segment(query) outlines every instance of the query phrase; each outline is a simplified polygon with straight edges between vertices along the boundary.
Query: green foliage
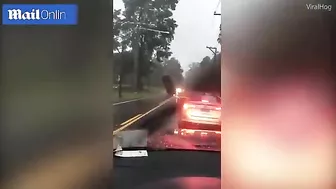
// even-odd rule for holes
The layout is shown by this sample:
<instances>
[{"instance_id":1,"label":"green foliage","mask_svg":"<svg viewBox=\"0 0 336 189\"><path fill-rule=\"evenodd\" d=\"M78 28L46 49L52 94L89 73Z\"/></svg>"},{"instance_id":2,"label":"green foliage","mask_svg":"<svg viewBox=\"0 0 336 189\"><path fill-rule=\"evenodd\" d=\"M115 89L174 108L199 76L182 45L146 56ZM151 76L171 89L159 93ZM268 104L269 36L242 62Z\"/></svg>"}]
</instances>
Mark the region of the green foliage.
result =
<instances>
[{"instance_id":1,"label":"green foliage","mask_svg":"<svg viewBox=\"0 0 336 189\"><path fill-rule=\"evenodd\" d=\"M153 61L152 66L150 77L149 80L150 78L150 83L155 86L162 86L162 82L161 79L164 74L164 68L162 63L161 62Z\"/></svg>"},{"instance_id":2,"label":"green foliage","mask_svg":"<svg viewBox=\"0 0 336 189\"><path fill-rule=\"evenodd\" d=\"M201 70L199 69L200 67L200 63L198 62L194 62L190 64L189 63L189 68L185 75L186 77L186 82L191 82L189 81L193 80L194 76L197 75L199 74L197 73Z\"/></svg>"},{"instance_id":3,"label":"green foliage","mask_svg":"<svg viewBox=\"0 0 336 189\"><path fill-rule=\"evenodd\" d=\"M201 62L196 62L192 63L189 65L189 69L186 73L186 77L185 81L186 87L191 88L194 90L199 90L210 91L219 92L220 86L220 73L221 75L220 69L221 71L220 63L221 59L220 58L221 54L220 53L216 55L216 61L215 61L208 56L204 57Z\"/></svg>"},{"instance_id":4,"label":"green foliage","mask_svg":"<svg viewBox=\"0 0 336 189\"><path fill-rule=\"evenodd\" d=\"M118 50L120 46L121 45L119 41L119 37L121 32L121 28L122 24L121 23L121 19L120 14L121 16L121 11L120 9L118 10L114 10L113 13L113 50Z\"/></svg>"},{"instance_id":5,"label":"green foliage","mask_svg":"<svg viewBox=\"0 0 336 189\"><path fill-rule=\"evenodd\" d=\"M123 12L123 16L121 29L122 33L121 37L123 45L127 47L132 48L135 42L140 44L141 55L139 58L141 66L144 69L150 70L151 60L155 58L160 61L164 58L168 58L172 54L170 51L170 44L174 38L175 29L177 26L176 21L172 17L172 16L178 2L177 0L158 0L154 1L150 0L124 0L125 7L125 11ZM139 32L139 39L135 38L135 32ZM150 73L147 71L142 69L141 73ZM153 30L163 31L170 33L165 33L154 31Z\"/></svg>"},{"instance_id":6,"label":"green foliage","mask_svg":"<svg viewBox=\"0 0 336 189\"><path fill-rule=\"evenodd\" d=\"M172 16L178 2L178 0L123 0L125 8L125 10L121 12L120 10L114 10L113 18L114 20L113 27L114 25L114 50L123 53L123 51L130 50L124 56L118 55L120 60L126 62L121 65L115 65L126 73L132 72L133 66L135 45L139 46L138 47L135 52L139 52L138 79L141 82L141 78L155 75L158 76L163 74L164 66L161 62L171 56L170 45L174 37L176 27L178 26ZM182 73L180 69L176 69L179 76L177 77L182 77ZM163 69L161 70L155 70L157 69ZM128 57L123 57L127 55ZM178 64L180 63L176 60Z\"/></svg>"},{"instance_id":7,"label":"green foliage","mask_svg":"<svg viewBox=\"0 0 336 189\"><path fill-rule=\"evenodd\" d=\"M181 67L180 63L177 59L173 57L174 58L172 58L168 60L163 63L165 74L170 76L174 82L174 83L179 84L184 80L182 73L183 73L183 69Z\"/></svg>"},{"instance_id":8,"label":"green foliage","mask_svg":"<svg viewBox=\"0 0 336 189\"><path fill-rule=\"evenodd\" d=\"M211 60L212 61L210 57L209 56L205 56L207 57L204 57L200 63L200 66L203 68L211 64Z\"/></svg>"},{"instance_id":9,"label":"green foliage","mask_svg":"<svg viewBox=\"0 0 336 189\"><path fill-rule=\"evenodd\" d=\"M117 67L115 67L119 74L123 74L124 75L132 72L133 70L133 57L131 52L129 51L123 51L125 52L118 53L114 53L114 62L116 66Z\"/></svg>"}]
</instances>

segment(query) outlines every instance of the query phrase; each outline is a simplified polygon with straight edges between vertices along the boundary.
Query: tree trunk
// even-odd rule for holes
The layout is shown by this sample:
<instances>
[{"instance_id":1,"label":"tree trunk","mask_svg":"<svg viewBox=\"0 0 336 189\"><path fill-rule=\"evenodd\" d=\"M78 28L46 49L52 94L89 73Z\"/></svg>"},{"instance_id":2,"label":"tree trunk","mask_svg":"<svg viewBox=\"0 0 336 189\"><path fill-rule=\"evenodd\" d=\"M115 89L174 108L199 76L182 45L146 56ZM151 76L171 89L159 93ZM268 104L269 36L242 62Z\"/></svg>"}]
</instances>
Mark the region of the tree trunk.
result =
<instances>
[{"instance_id":1,"label":"tree trunk","mask_svg":"<svg viewBox=\"0 0 336 189\"><path fill-rule=\"evenodd\" d=\"M137 91L143 91L143 85L142 78L140 75L137 80Z\"/></svg>"},{"instance_id":2,"label":"tree trunk","mask_svg":"<svg viewBox=\"0 0 336 189\"><path fill-rule=\"evenodd\" d=\"M118 97L121 98L122 98L122 81L123 75L121 72L119 76L118 87Z\"/></svg>"}]
</instances>

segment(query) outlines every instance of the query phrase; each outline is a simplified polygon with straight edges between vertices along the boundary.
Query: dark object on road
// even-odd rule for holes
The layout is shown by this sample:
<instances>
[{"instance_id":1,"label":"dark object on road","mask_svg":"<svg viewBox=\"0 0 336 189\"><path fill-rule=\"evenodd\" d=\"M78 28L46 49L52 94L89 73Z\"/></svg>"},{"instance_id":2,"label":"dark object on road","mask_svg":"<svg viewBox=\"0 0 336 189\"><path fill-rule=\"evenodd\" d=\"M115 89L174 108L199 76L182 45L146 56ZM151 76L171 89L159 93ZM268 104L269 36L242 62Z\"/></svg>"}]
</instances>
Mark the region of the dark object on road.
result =
<instances>
[{"instance_id":1,"label":"dark object on road","mask_svg":"<svg viewBox=\"0 0 336 189\"><path fill-rule=\"evenodd\" d=\"M175 87L173 82L170 76L169 75L165 75L162 77L162 81L166 90L166 92L170 95L176 94L175 93Z\"/></svg>"}]
</instances>

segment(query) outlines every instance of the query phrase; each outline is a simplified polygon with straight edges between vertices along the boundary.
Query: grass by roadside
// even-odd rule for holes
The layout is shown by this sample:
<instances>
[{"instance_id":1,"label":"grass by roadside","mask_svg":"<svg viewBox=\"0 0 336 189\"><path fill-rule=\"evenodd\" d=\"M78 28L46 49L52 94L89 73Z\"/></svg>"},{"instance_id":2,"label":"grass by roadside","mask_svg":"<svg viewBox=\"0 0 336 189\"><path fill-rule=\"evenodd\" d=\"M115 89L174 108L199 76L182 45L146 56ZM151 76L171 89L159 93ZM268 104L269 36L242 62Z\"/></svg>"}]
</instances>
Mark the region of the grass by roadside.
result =
<instances>
[{"instance_id":1,"label":"grass by roadside","mask_svg":"<svg viewBox=\"0 0 336 189\"><path fill-rule=\"evenodd\" d=\"M157 95L165 93L165 89L164 88L156 87L145 87L143 91L138 92L134 92L130 86L126 86L122 88L122 96L120 99L118 96L118 88L115 88L113 89L114 93L114 103L124 101L143 98L148 98L157 96Z\"/></svg>"}]
</instances>

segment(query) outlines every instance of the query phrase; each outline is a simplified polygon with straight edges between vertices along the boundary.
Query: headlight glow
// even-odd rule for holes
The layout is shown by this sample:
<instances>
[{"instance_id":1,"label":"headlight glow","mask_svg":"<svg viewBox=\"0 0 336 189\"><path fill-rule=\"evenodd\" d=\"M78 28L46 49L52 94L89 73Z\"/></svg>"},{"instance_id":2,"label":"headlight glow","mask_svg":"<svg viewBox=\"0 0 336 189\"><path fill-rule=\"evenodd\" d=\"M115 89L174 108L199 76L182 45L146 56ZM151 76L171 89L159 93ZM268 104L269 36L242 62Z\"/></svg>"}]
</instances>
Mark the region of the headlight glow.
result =
<instances>
[{"instance_id":1,"label":"headlight glow","mask_svg":"<svg viewBox=\"0 0 336 189\"><path fill-rule=\"evenodd\" d=\"M183 90L180 88L176 88L176 93L181 93Z\"/></svg>"}]
</instances>

